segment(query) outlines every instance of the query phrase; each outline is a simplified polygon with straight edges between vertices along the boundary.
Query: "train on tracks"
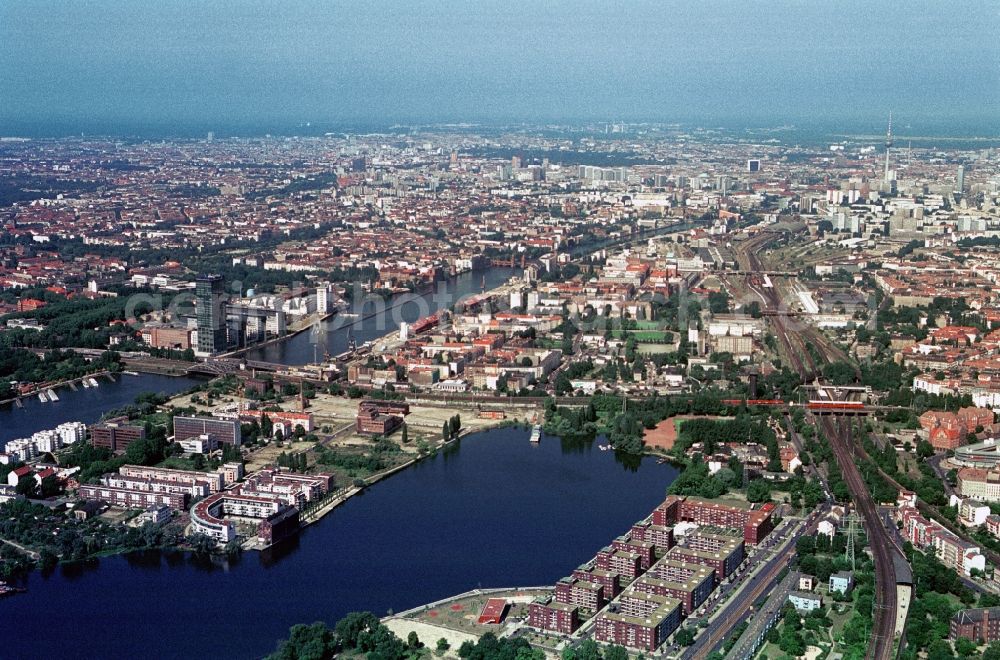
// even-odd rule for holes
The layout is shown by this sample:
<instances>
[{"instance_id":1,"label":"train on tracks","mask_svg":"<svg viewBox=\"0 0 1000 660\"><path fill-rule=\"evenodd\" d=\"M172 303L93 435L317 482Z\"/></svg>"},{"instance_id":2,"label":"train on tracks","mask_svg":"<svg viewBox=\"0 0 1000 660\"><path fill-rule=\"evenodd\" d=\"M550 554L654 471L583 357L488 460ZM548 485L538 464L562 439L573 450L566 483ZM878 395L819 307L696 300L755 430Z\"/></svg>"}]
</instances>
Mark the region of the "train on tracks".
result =
<instances>
[{"instance_id":1,"label":"train on tracks","mask_svg":"<svg viewBox=\"0 0 1000 660\"><path fill-rule=\"evenodd\" d=\"M856 401L834 401L812 400L806 404L807 409L818 414L841 414L845 413L866 414L867 410L864 402Z\"/></svg>"}]
</instances>

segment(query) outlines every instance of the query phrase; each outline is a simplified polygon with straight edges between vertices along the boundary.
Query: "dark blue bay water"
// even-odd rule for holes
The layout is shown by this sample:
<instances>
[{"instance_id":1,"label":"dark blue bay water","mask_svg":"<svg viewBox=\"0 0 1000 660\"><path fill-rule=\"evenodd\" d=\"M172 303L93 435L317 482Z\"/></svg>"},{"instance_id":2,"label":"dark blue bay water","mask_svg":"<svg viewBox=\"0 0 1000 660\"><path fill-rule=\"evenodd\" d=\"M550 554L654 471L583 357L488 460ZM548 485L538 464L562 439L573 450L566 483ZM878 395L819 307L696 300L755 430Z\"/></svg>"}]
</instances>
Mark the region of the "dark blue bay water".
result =
<instances>
[{"instance_id":1,"label":"dark blue bay water","mask_svg":"<svg viewBox=\"0 0 1000 660\"><path fill-rule=\"evenodd\" d=\"M573 444L546 435L538 446L529 443L527 430L510 428L484 432L464 439L461 444L373 486L300 534L289 545L270 553L247 553L234 562L205 562L181 553L149 553L105 558L84 566L63 566L47 577L33 572L27 580L28 593L0 600L0 624L7 631L0 655L6 658L67 657L100 658L187 658L208 655L220 658L252 658L267 654L294 623L321 620L332 623L349 611L367 609L380 614L402 610L477 587L551 585L660 504L677 470L647 458L632 468L617 461L613 452L600 452L595 443Z\"/></svg>"},{"instance_id":2,"label":"dark blue bay water","mask_svg":"<svg viewBox=\"0 0 1000 660\"><path fill-rule=\"evenodd\" d=\"M158 392L173 394L187 389L204 380L185 377L174 377L150 374L143 374L136 376L123 374L115 376L116 383L104 377L97 377L99 388L86 388L78 384L77 392L68 387L60 387L56 391L60 401L41 403L35 395L22 399L23 409L11 404L0 406L0 448L9 440L28 436L37 431L53 428L62 422L79 421L89 424L98 421L104 412L133 403L137 394L144 392Z\"/></svg>"}]
</instances>

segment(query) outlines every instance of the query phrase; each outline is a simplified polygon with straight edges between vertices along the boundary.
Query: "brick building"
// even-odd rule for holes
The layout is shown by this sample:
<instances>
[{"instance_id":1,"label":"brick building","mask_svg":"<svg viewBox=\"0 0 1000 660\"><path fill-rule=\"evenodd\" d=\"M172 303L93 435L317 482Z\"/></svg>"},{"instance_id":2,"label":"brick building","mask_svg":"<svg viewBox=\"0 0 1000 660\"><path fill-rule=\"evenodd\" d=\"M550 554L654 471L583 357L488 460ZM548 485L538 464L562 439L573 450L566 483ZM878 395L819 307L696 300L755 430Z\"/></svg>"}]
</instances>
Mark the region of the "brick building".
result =
<instances>
[{"instance_id":1,"label":"brick building","mask_svg":"<svg viewBox=\"0 0 1000 660\"><path fill-rule=\"evenodd\" d=\"M580 625L578 607L555 601L551 596L537 597L529 606L529 614L528 625L537 629L553 631L568 635L573 633Z\"/></svg>"},{"instance_id":2,"label":"brick building","mask_svg":"<svg viewBox=\"0 0 1000 660\"><path fill-rule=\"evenodd\" d=\"M185 350L193 347L192 340L192 330L187 328L165 327L144 327L141 332L142 341L146 344L155 348L168 349Z\"/></svg>"},{"instance_id":3,"label":"brick building","mask_svg":"<svg viewBox=\"0 0 1000 660\"><path fill-rule=\"evenodd\" d=\"M630 532L633 540L643 541L653 543L659 551L665 551L670 549L675 544L672 527L654 524L648 521L645 521L634 524Z\"/></svg>"},{"instance_id":4,"label":"brick building","mask_svg":"<svg viewBox=\"0 0 1000 660\"><path fill-rule=\"evenodd\" d=\"M605 602L602 584L572 577L564 577L559 580L555 586L555 598L558 602L595 611L601 608Z\"/></svg>"},{"instance_id":5,"label":"brick building","mask_svg":"<svg viewBox=\"0 0 1000 660\"><path fill-rule=\"evenodd\" d=\"M700 531L686 537L684 544L676 546L669 551L667 556L672 557L680 561L707 566L715 570L719 582L733 573L743 561L745 556L745 546L742 539Z\"/></svg>"},{"instance_id":6,"label":"brick building","mask_svg":"<svg viewBox=\"0 0 1000 660\"><path fill-rule=\"evenodd\" d=\"M986 408L964 407L956 413L945 411L927 411L919 417L920 426L930 442L935 448L944 450L953 449L964 444L967 435L976 431L977 427L987 427L993 423L994 416L992 411Z\"/></svg>"},{"instance_id":7,"label":"brick building","mask_svg":"<svg viewBox=\"0 0 1000 660\"><path fill-rule=\"evenodd\" d=\"M122 452L133 442L145 438L145 429L141 426L130 424L127 417L117 417L90 427L91 443L93 447L104 447L113 452Z\"/></svg>"},{"instance_id":8,"label":"brick building","mask_svg":"<svg viewBox=\"0 0 1000 660\"><path fill-rule=\"evenodd\" d=\"M652 543L634 539L623 536L615 539L612 543L612 547L616 550L620 550L634 553L640 556L640 565L643 570L647 570L655 560L655 552L656 546Z\"/></svg>"},{"instance_id":9,"label":"brick building","mask_svg":"<svg viewBox=\"0 0 1000 660\"><path fill-rule=\"evenodd\" d=\"M286 507L262 520L258 524L257 536L267 546L294 535L300 527L299 511L295 506Z\"/></svg>"},{"instance_id":10,"label":"brick building","mask_svg":"<svg viewBox=\"0 0 1000 660\"><path fill-rule=\"evenodd\" d=\"M634 590L677 598L682 602L683 608L682 613L687 616L704 602L715 586L715 575L710 567L668 559L663 559L648 573L636 580Z\"/></svg>"},{"instance_id":11,"label":"brick building","mask_svg":"<svg viewBox=\"0 0 1000 660\"><path fill-rule=\"evenodd\" d=\"M356 431L363 434L376 435L387 435L402 425L404 420L404 416L409 413L409 405L402 402L366 400L359 404L356 420Z\"/></svg>"},{"instance_id":12,"label":"brick building","mask_svg":"<svg viewBox=\"0 0 1000 660\"><path fill-rule=\"evenodd\" d=\"M980 644L989 644L1000 641L1000 606L991 608L965 609L957 612L952 618L949 625L951 639L965 638Z\"/></svg>"},{"instance_id":13,"label":"brick building","mask_svg":"<svg viewBox=\"0 0 1000 660\"><path fill-rule=\"evenodd\" d=\"M706 525L742 529L745 543L757 545L773 528L772 516L775 506L771 503L766 503L758 507L749 504L725 503L693 497L671 495L653 513L653 524L663 526L672 525L680 521L688 521Z\"/></svg>"},{"instance_id":14,"label":"brick building","mask_svg":"<svg viewBox=\"0 0 1000 660\"><path fill-rule=\"evenodd\" d=\"M598 568L617 573L628 582L643 574L642 559L637 553L621 550L616 550L610 547L606 547L597 553L595 560Z\"/></svg>"},{"instance_id":15,"label":"brick building","mask_svg":"<svg viewBox=\"0 0 1000 660\"><path fill-rule=\"evenodd\" d=\"M613 605L596 617L595 628L595 636L597 640L652 652L680 625L682 604L677 599L636 591L630 591L622 595L617 607Z\"/></svg>"},{"instance_id":16,"label":"brick building","mask_svg":"<svg viewBox=\"0 0 1000 660\"><path fill-rule=\"evenodd\" d=\"M604 588L602 594L606 601L612 600L621 593L620 577L617 573L594 567L585 566L574 570L571 577L599 584Z\"/></svg>"}]
</instances>

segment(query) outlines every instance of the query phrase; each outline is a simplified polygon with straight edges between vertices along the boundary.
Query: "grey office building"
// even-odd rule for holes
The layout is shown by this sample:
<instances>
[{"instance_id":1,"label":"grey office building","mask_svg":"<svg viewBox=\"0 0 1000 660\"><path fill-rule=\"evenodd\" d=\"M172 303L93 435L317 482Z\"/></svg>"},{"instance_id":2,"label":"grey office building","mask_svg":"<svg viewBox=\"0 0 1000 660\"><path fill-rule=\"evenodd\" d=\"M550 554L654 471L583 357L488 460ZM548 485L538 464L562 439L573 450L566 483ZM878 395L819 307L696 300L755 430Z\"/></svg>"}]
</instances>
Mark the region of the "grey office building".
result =
<instances>
[{"instance_id":1,"label":"grey office building","mask_svg":"<svg viewBox=\"0 0 1000 660\"><path fill-rule=\"evenodd\" d=\"M223 278L219 275L200 275L196 281L196 314L198 333L197 351L202 354L214 354L225 349L227 345L227 336L225 315L224 286Z\"/></svg>"}]
</instances>

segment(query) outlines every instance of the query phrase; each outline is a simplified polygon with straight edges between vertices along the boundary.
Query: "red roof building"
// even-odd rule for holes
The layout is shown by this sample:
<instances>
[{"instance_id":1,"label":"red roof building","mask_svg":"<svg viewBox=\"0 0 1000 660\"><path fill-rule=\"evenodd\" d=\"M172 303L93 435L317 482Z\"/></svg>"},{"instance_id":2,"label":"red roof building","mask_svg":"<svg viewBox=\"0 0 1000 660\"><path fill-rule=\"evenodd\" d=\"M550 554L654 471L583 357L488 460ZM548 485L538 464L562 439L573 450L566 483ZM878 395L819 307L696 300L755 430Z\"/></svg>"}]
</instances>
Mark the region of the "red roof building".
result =
<instances>
[{"instance_id":1,"label":"red roof building","mask_svg":"<svg viewBox=\"0 0 1000 660\"><path fill-rule=\"evenodd\" d=\"M503 620L508 610L508 604L505 599L497 598L488 599L482 610L478 619L478 623L483 625L490 624L500 624Z\"/></svg>"}]
</instances>

